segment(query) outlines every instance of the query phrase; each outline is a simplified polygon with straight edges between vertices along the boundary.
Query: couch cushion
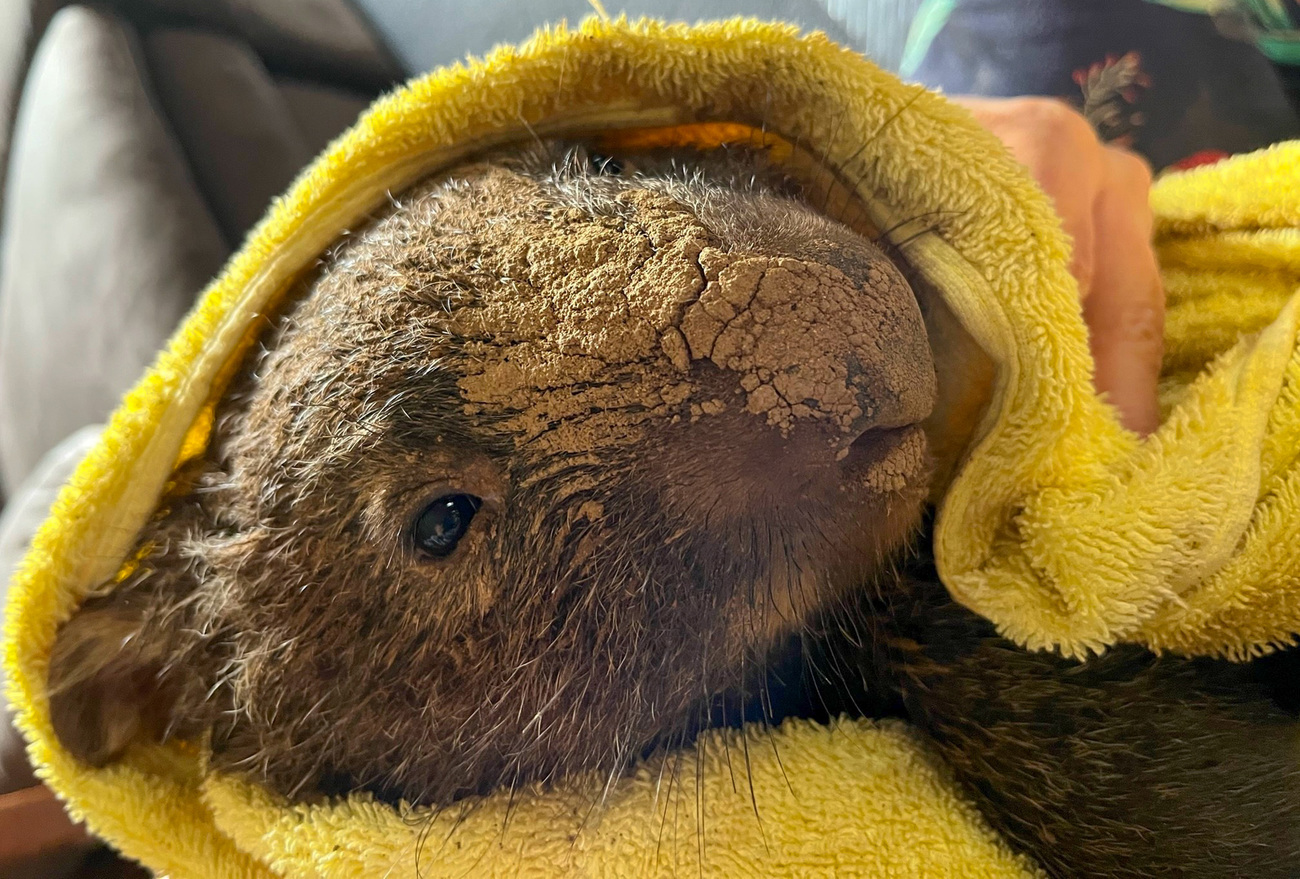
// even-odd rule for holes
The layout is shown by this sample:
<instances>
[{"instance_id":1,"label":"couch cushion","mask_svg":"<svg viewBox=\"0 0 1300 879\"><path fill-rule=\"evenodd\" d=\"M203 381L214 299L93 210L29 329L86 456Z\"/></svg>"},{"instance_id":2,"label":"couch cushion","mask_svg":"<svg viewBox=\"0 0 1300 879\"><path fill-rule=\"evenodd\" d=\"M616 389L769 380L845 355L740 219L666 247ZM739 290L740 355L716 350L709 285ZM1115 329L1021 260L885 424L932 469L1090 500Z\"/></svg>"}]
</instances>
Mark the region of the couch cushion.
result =
<instances>
[{"instance_id":1,"label":"couch cushion","mask_svg":"<svg viewBox=\"0 0 1300 879\"><path fill-rule=\"evenodd\" d=\"M369 91L379 90L404 78L403 70L348 0L111 0L134 20L175 25L193 25L245 39L273 70L286 75Z\"/></svg>"},{"instance_id":2,"label":"couch cushion","mask_svg":"<svg viewBox=\"0 0 1300 879\"><path fill-rule=\"evenodd\" d=\"M9 0L0 4L0 206L4 199L6 166L13 123L22 86L36 41L59 6L61 0Z\"/></svg>"},{"instance_id":3,"label":"couch cushion","mask_svg":"<svg viewBox=\"0 0 1300 879\"><path fill-rule=\"evenodd\" d=\"M326 81L345 82L338 74L347 73L355 85L380 88L404 79L405 73L348 0L226 0L244 37L277 68Z\"/></svg>"},{"instance_id":4,"label":"couch cushion","mask_svg":"<svg viewBox=\"0 0 1300 879\"><path fill-rule=\"evenodd\" d=\"M371 97L355 92L342 90L300 80L280 79L276 83L281 95L294 119L312 156L322 151L326 145L353 123L372 101Z\"/></svg>"},{"instance_id":5,"label":"couch cushion","mask_svg":"<svg viewBox=\"0 0 1300 879\"><path fill-rule=\"evenodd\" d=\"M214 33L190 30L158 30L144 38L158 98L189 161L192 172L228 242L237 243L265 211L272 197L281 192L313 155L292 113L257 55L242 41Z\"/></svg>"},{"instance_id":6,"label":"couch cushion","mask_svg":"<svg viewBox=\"0 0 1300 879\"><path fill-rule=\"evenodd\" d=\"M157 351L201 286L217 271L228 250L143 82L144 73L133 36L118 18L82 7L68 7L55 16L34 58L15 128L3 222L5 231L0 280L0 477L9 487L19 483L45 451L78 427L103 419Z\"/></svg>"}]
</instances>

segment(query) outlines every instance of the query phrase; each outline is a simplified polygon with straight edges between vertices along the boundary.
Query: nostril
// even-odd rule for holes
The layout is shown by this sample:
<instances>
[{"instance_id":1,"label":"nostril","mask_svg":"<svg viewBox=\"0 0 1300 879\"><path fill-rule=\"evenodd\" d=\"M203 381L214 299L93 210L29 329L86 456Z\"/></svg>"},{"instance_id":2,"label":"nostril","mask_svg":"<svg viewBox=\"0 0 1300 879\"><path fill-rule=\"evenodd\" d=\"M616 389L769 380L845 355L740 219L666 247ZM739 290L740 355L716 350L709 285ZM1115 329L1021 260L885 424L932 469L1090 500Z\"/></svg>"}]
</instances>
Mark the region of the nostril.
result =
<instances>
[{"instance_id":1,"label":"nostril","mask_svg":"<svg viewBox=\"0 0 1300 879\"><path fill-rule=\"evenodd\" d=\"M873 434L878 436L890 431L909 428L919 424L931 416L936 401L936 378L932 361L928 357L928 342L924 351L913 352L913 356L901 357L888 368L877 368L869 372L863 370L851 380L861 414L853 423L850 431L857 434L855 441L867 445L873 442Z\"/></svg>"},{"instance_id":2,"label":"nostril","mask_svg":"<svg viewBox=\"0 0 1300 879\"><path fill-rule=\"evenodd\" d=\"M871 468L897 458L921 458L924 454L923 434L919 425L909 424L899 427L873 428L865 431L840 452L840 461L843 466L852 470Z\"/></svg>"}]
</instances>

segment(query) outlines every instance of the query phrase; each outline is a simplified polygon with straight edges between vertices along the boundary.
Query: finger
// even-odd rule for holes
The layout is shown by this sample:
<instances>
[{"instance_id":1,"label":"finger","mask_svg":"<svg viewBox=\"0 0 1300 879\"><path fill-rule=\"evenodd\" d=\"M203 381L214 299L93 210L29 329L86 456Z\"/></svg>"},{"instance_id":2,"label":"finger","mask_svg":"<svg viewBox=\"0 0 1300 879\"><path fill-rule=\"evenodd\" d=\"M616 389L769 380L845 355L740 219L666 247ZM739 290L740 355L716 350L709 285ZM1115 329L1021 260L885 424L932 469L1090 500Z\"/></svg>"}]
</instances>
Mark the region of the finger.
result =
<instances>
[{"instance_id":1,"label":"finger","mask_svg":"<svg viewBox=\"0 0 1300 879\"><path fill-rule=\"evenodd\" d=\"M1032 141L1011 143L1012 152L1028 169L1035 180L1051 200L1072 245L1070 271L1077 281L1081 301L1088 298L1095 282L1096 245L1094 228L1097 197L1106 172L1103 147L1084 118L1059 102L1050 101L1036 104Z\"/></svg>"},{"instance_id":2,"label":"finger","mask_svg":"<svg viewBox=\"0 0 1300 879\"><path fill-rule=\"evenodd\" d=\"M1105 156L1106 174L1096 207L1094 232L1095 254L1093 293L1083 305L1096 366L1095 385L1119 411L1121 422L1130 429L1146 435L1159 425L1157 386L1163 350L1164 294L1157 263L1151 244L1152 217L1148 201L1150 173L1142 160L1124 150L1108 149Z\"/></svg>"},{"instance_id":3,"label":"finger","mask_svg":"<svg viewBox=\"0 0 1300 879\"><path fill-rule=\"evenodd\" d=\"M965 100L978 121L1000 138L1016 160L1022 164L1051 199L1065 231L1072 241L1071 272L1078 282L1080 299L1087 299L1093 285L1095 254L1093 225L1096 199L1105 172L1104 151L1095 133L1084 117L1060 100L1041 97L1024 97L1012 99L984 100Z\"/></svg>"},{"instance_id":4,"label":"finger","mask_svg":"<svg viewBox=\"0 0 1300 879\"><path fill-rule=\"evenodd\" d=\"M1045 182L1040 178L1041 187L1052 199L1064 231L1071 240L1070 272L1077 281L1080 301L1086 301L1090 296L1096 281L1096 243L1094 231L1095 200L1099 184L1095 181L1084 178L1062 185Z\"/></svg>"}]
</instances>

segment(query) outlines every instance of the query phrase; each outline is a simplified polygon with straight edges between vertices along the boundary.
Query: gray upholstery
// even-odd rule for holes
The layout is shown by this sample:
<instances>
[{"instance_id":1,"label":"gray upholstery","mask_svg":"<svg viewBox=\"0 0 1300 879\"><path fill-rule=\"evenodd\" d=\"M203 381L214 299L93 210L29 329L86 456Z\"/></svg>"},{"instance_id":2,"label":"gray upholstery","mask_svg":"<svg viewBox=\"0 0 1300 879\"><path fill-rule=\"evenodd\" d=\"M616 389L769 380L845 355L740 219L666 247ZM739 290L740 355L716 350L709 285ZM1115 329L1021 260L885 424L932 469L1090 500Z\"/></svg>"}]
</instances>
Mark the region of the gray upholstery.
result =
<instances>
[{"instance_id":1,"label":"gray upholstery","mask_svg":"<svg viewBox=\"0 0 1300 879\"><path fill-rule=\"evenodd\" d=\"M293 115L260 59L245 42L220 34L189 30L162 30L149 35L145 42L157 96L189 161L190 168L228 242L235 245L264 212L271 198L282 191L312 155Z\"/></svg>"},{"instance_id":2,"label":"gray upholstery","mask_svg":"<svg viewBox=\"0 0 1300 879\"><path fill-rule=\"evenodd\" d=\"M184 159L146 89L140 49L130 29L114 15L72 6L56 15L36 54L15 129L3 223L5 231L0 287L0 463L5 485L19 484L46 450L80 426L104 419L190 305L195 291L219 268L229 249L195 186Z\"/></svg>"},{"instance_id":3,"label":"gray upholstery","mask_svg":"<svg viewBox=\"0 0 1300 879\"><path fill-rule=\"evenodd\" d=\"M404 71L348 0L107 0L127 17L146 29L155 26L184 26L225 34L246 43L279 73L367 91L378 90L404 77Z\"/></svg>"},{"instance_id":4,"label":"gray upholstery","mask_svg":"<svg viewBox=\"0 0 1300 879\"><path fill-rule=\"evenodd\" d=\"M9 137L21 90L37 37L43 32L49 20L60 5L59 0L3 0L0 4L0 204L3 204L6 176L3 172L9 151ZM4 229L0 225L0 236Z\"/></svg>"},{"instance_id":5,"label":"gray upholstery","mask_svg":"<svg viewBox=\"0 0 1300 879\"><path fill-rule=\"evenodd\" d=\"M306 81L291 79L277 79L276 85L285 104L297 125L311 155L317 154L337 136L354 122L373 100L370 96L317 85Z\"/></svg>"},{"instance_id":6,"label":"gray upholstery","mask_svg":"<svg viewBox=\"0 0 1300 879\"><path fill-rule=\"evenodd\" d=\"M111 0L107 10L70 5L55 13L55 0L0 0L0 27L7 17L24 28L0 32L0 142L12 145L0 192L0 487L17 487L45 452L76 427L103 419L155 354L205 283L298 171L362 111L377 92L401 78L401 71L346 0ZM15 94L24 82L12 130L4 114L6 89ZM24 76L22 67L34 42L40 46Z\"/></svg>"},{"instance_id":7,"label":"gray upholstery","mask_svg":"<svg viewBox=\"0 0 1300 879\"><path fill-rule=\"evenodd\" d=\"M206 29L244 41L263 58L269 61L277 77L306 82L318 80L349 93L373 94L403 79L404 70L348 0L103 0L103 5L117 10L122 17L146 27L158 24ZM6 167L13 121L32 53L53 15L70 0L0 0L0 205L4 199Z\"/></svg>"},{"instance_id":8,"label":"gray upholstery","mask_svg":"<svg viewBox=\"0 0 1300 879\"><path fill-rule=\"evenodd\" d=\"M260 53L274 60L277 69L320 78L329 82L378 88L404 77L403 69L388 52L387 48L347 0L225 0L244 38ZM212 0L191 0L195 2L211 4Z\"/></svg>"}]
</instances>

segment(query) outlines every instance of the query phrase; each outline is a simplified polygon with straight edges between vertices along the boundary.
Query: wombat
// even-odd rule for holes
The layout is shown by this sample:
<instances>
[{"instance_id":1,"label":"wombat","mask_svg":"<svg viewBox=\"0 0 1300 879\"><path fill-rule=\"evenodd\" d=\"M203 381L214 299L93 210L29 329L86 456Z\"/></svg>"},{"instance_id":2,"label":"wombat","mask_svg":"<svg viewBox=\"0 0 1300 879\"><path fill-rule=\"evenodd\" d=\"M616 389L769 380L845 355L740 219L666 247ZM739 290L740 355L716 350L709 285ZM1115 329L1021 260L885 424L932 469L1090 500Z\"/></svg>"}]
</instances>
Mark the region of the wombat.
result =
<instances>
[{"instance_id":1,"label":"wombat","mask_svg":"<svg viewBox=\"0 0 1300 879\"><path fill-rule=\"evenodd\" d=\"M950 599L912 547L923 542L932 468L923 423L934 407L937 379L920 307L898 255L814 210L815 199L751 149L603 156L582 145L542 143L495 154L414 187L336 249L278 316L222 404L208 454L176 475L176 487L142 535L129 576L82 607L59 633L49 673L55 731L71 753L96 766L114 760L132 740L211 735L212 763L299 799L364 788L387 798L437 805L590 770L616 775L653 747L681 745L699 727L757 716L895 710L927 732L993 825L1057 876L1300 876L1300 723L1251 665L1155 656L1127 646L1082 664L1017 648ZM767 671L795 662L809 686L774 695Z\"/></svg>"}]
</instances>

